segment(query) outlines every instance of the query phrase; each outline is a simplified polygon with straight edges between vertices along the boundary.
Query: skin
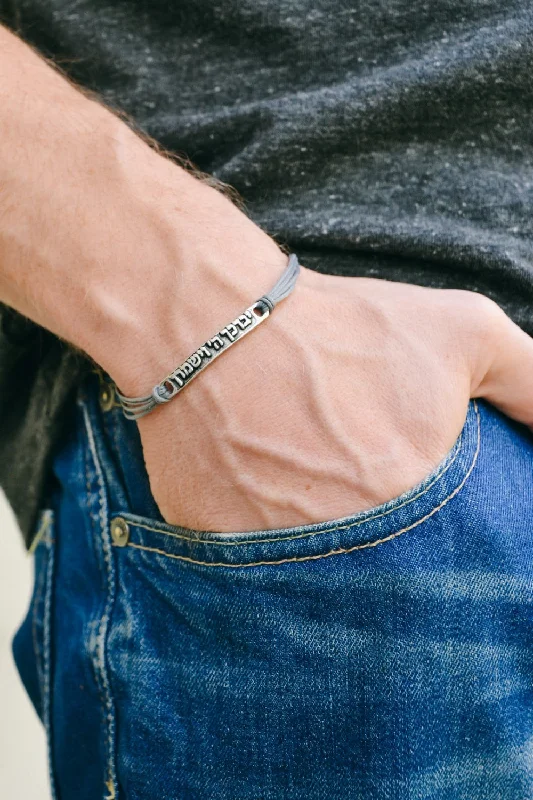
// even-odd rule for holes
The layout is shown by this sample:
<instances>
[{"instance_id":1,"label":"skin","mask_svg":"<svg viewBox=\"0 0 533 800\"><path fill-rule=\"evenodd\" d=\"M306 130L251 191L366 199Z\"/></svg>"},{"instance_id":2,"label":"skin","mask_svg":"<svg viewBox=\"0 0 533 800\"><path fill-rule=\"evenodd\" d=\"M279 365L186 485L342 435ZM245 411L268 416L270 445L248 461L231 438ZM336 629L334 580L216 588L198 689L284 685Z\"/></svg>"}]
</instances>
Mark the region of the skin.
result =
<instances>
[{"instance_id":1,"label":"skin","mask_svg":"<svg viewBox=\"0 0 533 800\"><path fill-rule=\"evenodd\" d=\"M444 457L461 431L470 397L485 397L515 419L533 427L533 343L492 301L471 292L436 290L370 279L324 276L303 268L294 293L280 304L268 320L209 367L177 399L138 422L153 494L166 521L197 529L235 531L297 525L344 516L385 502L419 482ZM144 394L199 346L273 285L286 265L288 256L227 198L149 146L103 106L83 94L16 37L0 27L0 300L77 346L104 368L126 395Z\"/></svg>"}]
</instances>

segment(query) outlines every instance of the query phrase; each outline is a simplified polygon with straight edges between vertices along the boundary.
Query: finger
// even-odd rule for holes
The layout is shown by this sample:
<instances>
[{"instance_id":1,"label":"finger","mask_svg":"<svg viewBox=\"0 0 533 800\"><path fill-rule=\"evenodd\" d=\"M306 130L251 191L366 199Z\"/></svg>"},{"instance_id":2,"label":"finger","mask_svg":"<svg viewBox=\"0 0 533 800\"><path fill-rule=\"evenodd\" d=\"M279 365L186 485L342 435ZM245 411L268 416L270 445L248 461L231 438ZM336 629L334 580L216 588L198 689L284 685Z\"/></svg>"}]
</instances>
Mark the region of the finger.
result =
<instances>
[{"instance_id":1,"label":"finger","mask_svg":"<svg viewBox=\"0 0 533 800\"><path fill-rule=\"evenodd\" d=\"M486 334L482 339L485 343L485 350L479 353L478 366L482 363L483 369L474 370L475 379L472 388L472 397L482 397L492 403L510 417L533 428L533 339L521 329L495 305L491 303L491 307L486 309L487 316L484 321Z\"/></svg>"}]
</instances>

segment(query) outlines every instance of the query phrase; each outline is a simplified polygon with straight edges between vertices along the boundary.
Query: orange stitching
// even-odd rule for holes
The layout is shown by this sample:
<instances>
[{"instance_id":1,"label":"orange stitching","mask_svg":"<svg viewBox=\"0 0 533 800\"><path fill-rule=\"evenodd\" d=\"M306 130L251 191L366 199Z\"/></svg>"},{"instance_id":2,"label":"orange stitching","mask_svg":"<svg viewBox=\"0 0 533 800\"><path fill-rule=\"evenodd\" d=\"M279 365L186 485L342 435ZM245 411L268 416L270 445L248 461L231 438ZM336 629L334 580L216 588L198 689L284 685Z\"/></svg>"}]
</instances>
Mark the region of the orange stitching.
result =
<instances>
[{"instance_id":1,"label":"orange stitching","mask_svg":"<svg viewBox=\"0 0 533 800\"><path fill-rule=\"evenodd\" d=\"M453 464L461 452L463 444L463 434L461 433L455 446L455 453L425 489L402 503L387 510L345 525L338 525L322 530L301 533L291 536L266 539L257 538L252 540L211 541L197 537L174 533L140 523L132 521L132 526L182 540L209 545L221 546L234 545L263 544L287 541L330 533L334 531L340 531L359 526L376 519L381 518L410 504L428 492ZM479 422L479 413L477 404L474 399L473 404Z\"/></svg>"},{"instance_id":2,"label":"orange stitching","mask_svg":"<svg viewBox=\"0 0 533 800\"><path fill-rule=\"evenodd\" d=\"M28 551L28 555L33 555L38 546L42 542L46 544L51 543L48 536L51 524L53 511L50 509L44 509L39 523L37 531L32 540Z\"/></svg>"},{"instance_id":3,"label":"orange stitching","mask_svg":"<svg viewBox=\"0 0 533 800\"><path fill-rule=\"evenodd\" d=\"M239 568L268 565L280 565L286 563L316 560L335 555L344 554L358 550L370 548L389 541L404 533L409 531L426 521L445 506L452 499L456 496L466 483L476 464L480 449L480 421L479 414L477 414L477 444L472 463L460 484L436 507L423 517L410 525L383 538L375 541L361 544L348 548L339 548L323 554L308 556L287 558L274 561L262 561L245 564L229 564L221 562L211 563L192 559L186 556L174 555L158 549L132 543L128 543L129 547L156 553L162 556L199 565L213 567Z\"/></svg>"}]
</instances>

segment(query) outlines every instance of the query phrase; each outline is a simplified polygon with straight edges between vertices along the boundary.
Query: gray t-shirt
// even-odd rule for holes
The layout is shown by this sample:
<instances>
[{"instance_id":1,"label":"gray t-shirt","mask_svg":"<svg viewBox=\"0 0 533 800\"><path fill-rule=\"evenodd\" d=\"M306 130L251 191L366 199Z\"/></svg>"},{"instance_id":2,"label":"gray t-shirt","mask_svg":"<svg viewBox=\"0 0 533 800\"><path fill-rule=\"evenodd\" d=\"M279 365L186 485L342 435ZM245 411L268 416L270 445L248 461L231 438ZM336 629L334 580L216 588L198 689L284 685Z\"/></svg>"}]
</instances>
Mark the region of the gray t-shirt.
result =
<instances>
[{"instance_id":1,"label":"gray t-shirt","mask_svg":"<svg viewBox=\"0 0 533 800\"><path fill-rule=\"evenodd\" d=\"M77 82L97 92L111 105L126 110L139 126L169 149L187 155L198 167L235 186L245 199L250 216L297 253L304 265L323 271L477 290L492 297L526 330L533 334L533 78L533 9L527 0L445 0L436 4L418 0L185 0L0 0L0 17L45 54L56 59ZM64 429L73 391L85 366L85 361L53 337L4 313L0 349L0 478L27 537L43 493L50 457Z\"/></svg>"}]
</instances>

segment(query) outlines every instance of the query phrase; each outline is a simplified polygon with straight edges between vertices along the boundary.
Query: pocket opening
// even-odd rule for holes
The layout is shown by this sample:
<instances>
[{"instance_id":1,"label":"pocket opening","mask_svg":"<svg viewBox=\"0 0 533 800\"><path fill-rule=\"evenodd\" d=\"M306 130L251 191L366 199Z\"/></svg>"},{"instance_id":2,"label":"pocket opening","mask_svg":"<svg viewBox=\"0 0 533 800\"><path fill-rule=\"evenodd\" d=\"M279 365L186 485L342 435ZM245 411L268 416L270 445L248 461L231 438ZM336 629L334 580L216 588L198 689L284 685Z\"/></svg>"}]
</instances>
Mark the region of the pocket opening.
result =
<instances>
[{"instance_id":1,"label":"pocket opening","mask_svg":"<svg viewBox=\"0 0 533 800\"><path fill-rule=\"evenodd\" d=\"M458 494L474 467L480 447L480 414L478 402L472 401L462 430L454 445L437 467L422 481L398 497L379 506L348 517L283 529L255 531L232 534L196 531L169 525L159 520L136 516L123 509L116 509L115 515L127 521L129 531L128 547L197 564L216 566L248 566L266 563L283 563L290 560L306 560L371 547L397 537L400 533L411 529L432 516Z\"/></svg>"}]
</instances>

